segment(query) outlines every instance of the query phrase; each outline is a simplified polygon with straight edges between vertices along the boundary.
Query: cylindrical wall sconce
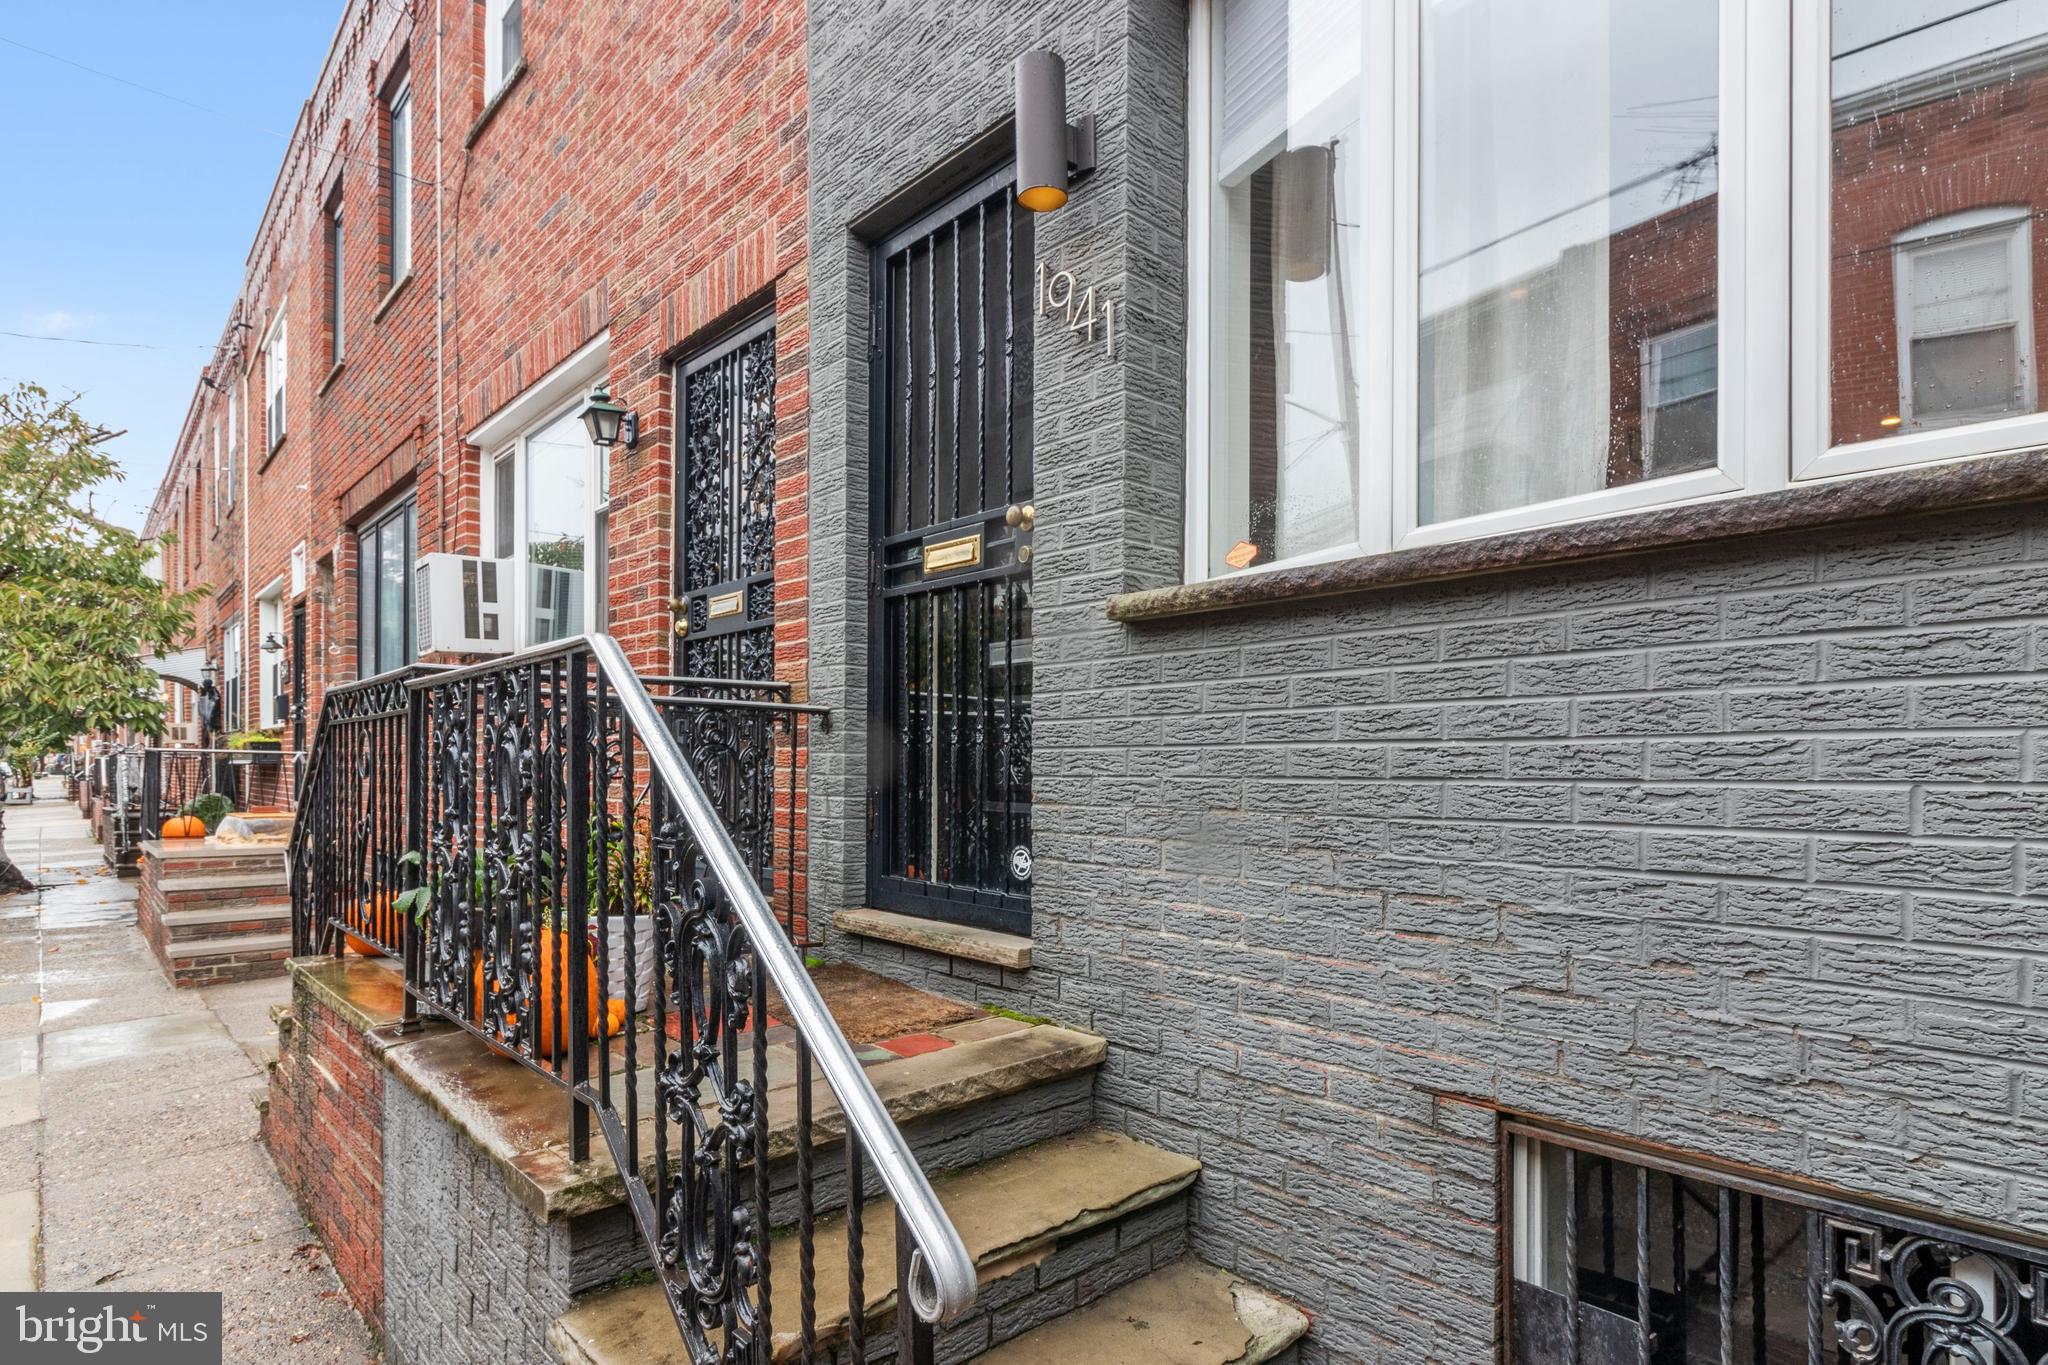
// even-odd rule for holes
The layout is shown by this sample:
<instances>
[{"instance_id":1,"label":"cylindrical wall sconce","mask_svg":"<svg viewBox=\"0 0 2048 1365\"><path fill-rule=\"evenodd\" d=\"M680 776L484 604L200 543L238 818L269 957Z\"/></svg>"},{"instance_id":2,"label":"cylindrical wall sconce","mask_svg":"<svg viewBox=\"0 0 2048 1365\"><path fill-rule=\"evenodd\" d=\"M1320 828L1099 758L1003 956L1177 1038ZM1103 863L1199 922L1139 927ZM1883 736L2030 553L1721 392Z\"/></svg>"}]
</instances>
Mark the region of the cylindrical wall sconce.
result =
<instances>
[{"instance_id":1,"label":"cylindrical wall sconce","mask_svg":"<svg viewBox=\"0 0 2048 1365\"><path fill-rule=\"evenodd\" d=\"M1064 60L1049 49L1023 52L1015 61L1016 99L1015 125L1018 203L1035 212L1048 212L1066 204L1071 177L1094 169L1096 159L1094 119L1091 115L1069 124L1066 115Z\"/></svg>"}]
</instances>

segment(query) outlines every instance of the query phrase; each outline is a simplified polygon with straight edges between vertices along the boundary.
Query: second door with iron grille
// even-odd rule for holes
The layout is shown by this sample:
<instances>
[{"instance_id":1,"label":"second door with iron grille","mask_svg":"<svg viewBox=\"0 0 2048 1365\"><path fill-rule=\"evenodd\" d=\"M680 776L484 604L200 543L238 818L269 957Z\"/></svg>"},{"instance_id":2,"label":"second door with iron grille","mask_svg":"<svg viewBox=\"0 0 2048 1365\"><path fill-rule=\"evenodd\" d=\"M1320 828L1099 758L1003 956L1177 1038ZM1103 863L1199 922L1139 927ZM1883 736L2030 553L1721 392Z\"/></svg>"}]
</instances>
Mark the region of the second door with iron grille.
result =
<instances>
[{"instance_id":1,"label":"second door with iron grille","mask_svg":"<svg viewBox=\"0 0 2048 1365\"><path fill-rule=\"evenodd\" d=\"M1028 934L1031 873L1031 559L1033 539L1029 216L1014 205L1012 171L990 176L876 247L871 317L871 572L869 896L879 907Z\"/></svg>"},{"instance_id":2,"label":"second door with iron grille","mask_svg":"<svg viewBox=\"0 0 2048 1365\"><path fill-rule=\"evenodd\" d=\"M675 604L676 668L682 675L764 681L774 677L775 409L776 348L773 316L764 316L711 349L683 363L677 370L677 594Z\"/></svg>"}]
</instances>

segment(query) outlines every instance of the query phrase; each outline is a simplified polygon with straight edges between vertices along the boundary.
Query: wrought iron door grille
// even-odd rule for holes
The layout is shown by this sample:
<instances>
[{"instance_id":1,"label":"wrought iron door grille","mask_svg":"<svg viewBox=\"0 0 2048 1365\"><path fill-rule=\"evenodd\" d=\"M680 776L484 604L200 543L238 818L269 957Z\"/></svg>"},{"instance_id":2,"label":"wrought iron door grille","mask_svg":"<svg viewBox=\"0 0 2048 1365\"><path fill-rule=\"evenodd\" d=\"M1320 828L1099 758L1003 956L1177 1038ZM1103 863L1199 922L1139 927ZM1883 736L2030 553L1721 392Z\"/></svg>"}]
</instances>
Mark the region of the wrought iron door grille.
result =
<instances>
[{"instance_id":1,"label":"wrought iron door grille","mask_svg":"<svg viewBox=\"0 0 2048 1365\"><path fill-rule=\"evenodd\" d=\"M1520 1124L1510 1124L1511 1360L1517 1365L2035 1365L2048 1360L2048 1251L1989 1234L1844 1202Z\"/></svg>"},{"instance_id":2,"label":"wrought iron door grille","mask_svg":"<svg viewBox=\"0 0 2048 1365\"><path fill-rule=\"evenodd\" d=\"M767 680L774 676L775 408L776 348L772 315L757 321L713 350L686 363L678 372L680 514L678 522L677 666L687 676Z\"/></svg>"},{"instance_id":3,"label":"wrought iron door grille","mask_svg":"<svg viewBox=\"0 0 2048 1365\"><path fill-rule=\"evenodd\" d=\"M1028 933L1031 856L1030 793L1032 462L1030 326L1025 304L1032 259L1029 215L1013 205L1013 173L1006 168L880 245L874 256L872 463L875 470L871 703L870 899L878 906Z\"/></svg>"}]
</instances>

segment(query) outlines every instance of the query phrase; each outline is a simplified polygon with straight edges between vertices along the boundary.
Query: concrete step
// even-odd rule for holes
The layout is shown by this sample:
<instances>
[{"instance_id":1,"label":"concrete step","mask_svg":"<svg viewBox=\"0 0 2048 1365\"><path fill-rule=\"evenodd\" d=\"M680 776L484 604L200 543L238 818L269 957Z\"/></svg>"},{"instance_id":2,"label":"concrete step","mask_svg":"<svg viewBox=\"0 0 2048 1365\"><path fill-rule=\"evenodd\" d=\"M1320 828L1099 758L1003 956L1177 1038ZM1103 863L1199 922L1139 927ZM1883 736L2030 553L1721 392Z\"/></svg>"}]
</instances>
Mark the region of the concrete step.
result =
<instances>
[{"instance_id":1,"label":"concrete step","mask_svg":"<svg viewBox=\"0 0 2048 1365\"><path fill-rule=\"evenodd\" d=\"M230 872L209 871L161 876L156 883L167 900L216 896L232 893L272 893L285 896L289 891L288 871L281 866L277 868L241 869Z\"/></svg>"},{"instance_id":2,"label":"concrete step","mask_svg":"<svg viewBox=\"0 0 2048 1365\"><path fill-rule=\"evenodd\" d=\"M292 916L290 901L266 899L204 908L167 910L160 918L167 938L172 944L290 931Z\"/></svg>"},{"instance_id":3,"label":"concrete step","mask_svg":"<svg viewBox=\"0 0 2048 1365\"><path fill-rule=\"evenodd\" d=\"M933 1186L980 1272L983 1291L974 1313L942 1333L940 1355L957 1360L1003 1337L1027 1331L1074 1306L1186 1255L1186 1194L1199 1172L1199 1162L1104 1130L1088 1127L939 1178ZM587 1296L552 1326L548 1340L566 1365L686 1362L688 1357L660 1284L638 1284ZM888 1341L895 1305L895 1219L891 1201L876 1198L863 1204L865 1284L860 1310L869 1327L869 1358L880 1361L894 1350ZM816 1224L816 1321L822 1350L845 1339L850 1321L845 1218L833 1215ZM775 1361L798 1360L798 1241L787 1228L775 1234L770 1255Z\"/></svg>"},{"instance_id":4,"label":"concrete step","mask_svg":"<svg viewBox=\"0 0 2048 1365\"><path fill-rule=\"evenodd\" d=\"M291 935L288 928L283 931L174 942L167 945L166 967L174 986L191 987L284 974L291 949Z\"/></svg>"},{"instance_id":5,"label":"concrete step","mask_svg":"<svg viewBox=\"0 0 2048 1365\"><path fill-rule=\"evenodd\" d=\"M975 1357L985 1365L1073 1365L1077 1362L1120 1362L1124 1365L1260 1365L1280 1359L1310 1329L1304 1311L1235 1276L1191 1258L1185 1258Z\"/></svg>"}]
</instances>

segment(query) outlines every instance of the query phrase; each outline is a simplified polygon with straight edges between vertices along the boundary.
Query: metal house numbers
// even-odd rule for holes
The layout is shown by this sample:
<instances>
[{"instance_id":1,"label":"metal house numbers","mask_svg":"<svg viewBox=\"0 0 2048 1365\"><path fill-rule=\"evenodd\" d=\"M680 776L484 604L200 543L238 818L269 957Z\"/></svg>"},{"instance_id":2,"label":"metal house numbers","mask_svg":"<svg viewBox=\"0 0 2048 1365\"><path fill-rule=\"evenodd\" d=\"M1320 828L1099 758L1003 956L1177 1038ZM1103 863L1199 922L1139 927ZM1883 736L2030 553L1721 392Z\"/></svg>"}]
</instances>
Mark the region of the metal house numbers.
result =
<instances>
[{"instance_id":1,"label":"metal house numbers","mask_svg":"<svg viewBox=\"0 0 2048 1365\"><path fill-rule=\"evenodd\" d=\"M1042 317L1057 311L1063 314L1068 329L1083 336L1091 343L1098 339L1098 328L1105 356L1114 357L1118 339L1117 302L1106 297L1098 301L1096 286L1079 284L1073 272L1066 270L1055 271L1042 260L1038 265L1037 290L1037 314Z\"/></svg>"}]
</instances>

